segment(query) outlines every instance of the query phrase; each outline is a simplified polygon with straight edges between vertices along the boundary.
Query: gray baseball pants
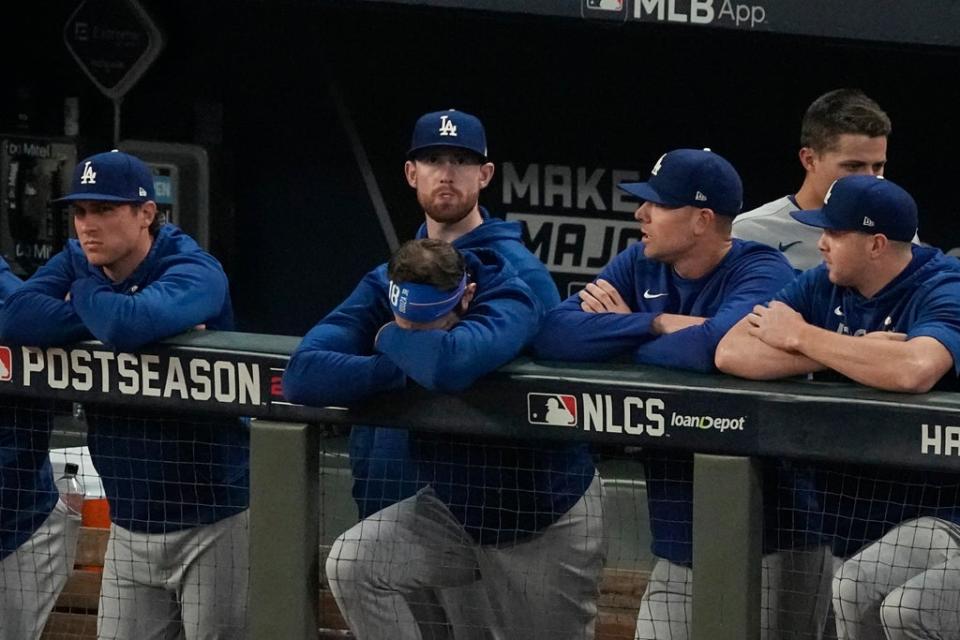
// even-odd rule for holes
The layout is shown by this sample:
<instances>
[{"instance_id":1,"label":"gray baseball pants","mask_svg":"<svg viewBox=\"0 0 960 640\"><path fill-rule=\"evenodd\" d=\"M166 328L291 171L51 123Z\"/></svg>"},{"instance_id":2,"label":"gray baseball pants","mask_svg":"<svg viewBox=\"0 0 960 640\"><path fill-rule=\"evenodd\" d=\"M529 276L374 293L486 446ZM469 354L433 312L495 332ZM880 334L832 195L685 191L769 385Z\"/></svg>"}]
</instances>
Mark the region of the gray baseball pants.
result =
<instances>
[{"instance_id":1,"label":"gray baseball pants","mask_svg":"<svg viewBox=\"0 0 960 640\"><path fill-rule=\"evenodd\" d=\"M960 526L938 518L924 517L899 525L844 563L833 579L833 599L838 640L899 640L914 639L935 640L960 640Z\"/></svg>"},{"instance_id":2,"label":"gray baseball pants","mask_svg":"<svg viewBox=\"0 0 960 640\"><path fill-rule=\"evenodd\" d=\"M765 555L762 560L761 616L761 638L766 640L781 639L820 639L829 605L829 583L831 575L831 556L827 547L819 547L814 549L785 551ZM685 640L690 637L692 616L693 570L662 558L655 563L638 615L635 640Z\"/></svg>"},{"instance_id":3,"label":"gray baseball pants","mask_svg":"<svg viewBox=\"0 0 960 640\"><path fill-rule=\"evenodd\" d=\"M51 610L73 568L81 519L79 515L71 515L63 502L58 501L54 509L38 530L19 548L0 562L0 586L2 590L0 618L0 640L34 640L39 638Z\"/></svg>"},{"instance_id":4,"label":"gray baseball pants","mask_svg":"<svg viewBox=\"0 0 960 640\"><path fill-rule=\"evenodd\" d=\"M98 616L98 639L103 640L242 640L247 637L246 614L248 583L249 511L243 512L215 523L168 533L135 533L112 524L106 553Z\"/></svg>"},{"instance_id":5,"label":"gray baseball pants","mask_svg":"<svg viewBox=\"0 0 960 640\"><path fill-rule=\"evenodd\" d=\"M593 640L597 609L598 585L605 554L602 508L602 488L597 475L583 497L555 523L539 533L514 544L480 546L474 542L430 487L361 521L336 540L327 559L326 573L333 595L358 640L418 640L430 638L451 638L457 635L441 617L438 629L435 602L423 602L423 592L441 592L441 608L461 607L459 614L446 616L447 620L470 618L484 620L486 637L501 640ZM480 579L488 598L484 602L458 601L459 589Z\"/></svg>"}]
</instances>

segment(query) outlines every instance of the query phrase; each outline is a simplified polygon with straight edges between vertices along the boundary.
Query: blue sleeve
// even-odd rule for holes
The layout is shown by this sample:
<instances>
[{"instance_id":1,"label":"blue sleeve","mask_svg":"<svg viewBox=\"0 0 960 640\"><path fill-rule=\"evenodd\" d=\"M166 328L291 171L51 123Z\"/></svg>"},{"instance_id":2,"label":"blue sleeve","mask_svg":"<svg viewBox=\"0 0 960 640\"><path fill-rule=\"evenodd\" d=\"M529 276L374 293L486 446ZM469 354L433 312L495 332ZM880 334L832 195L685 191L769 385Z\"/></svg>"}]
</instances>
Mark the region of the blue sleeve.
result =
<instances>
[{"instance_id":1,"label":"blue sleeve","mask_svg":"<svg viewBox=\"0 0 960 640\"><path fill-rule=\"evenodd\" d=\"M376 392L402 388L405 384L405 375L388 357L373 352L373 342L378 330L392 318L386 303L386 292L377 286L377 272L371 272L361 282L350 296L307 334L292 355L283 376L283 395L292 402L315 406L348 405Z\"/></svg>"},{"instance_id":2,"label":"blue sleeve","mask_svg":"<svg viewBox=\"0 0 960 640\"><path fill-rule=\"evenodd\" d=\"M480 292L466 313L451 330L406 330L393 323L386 326L378 337L376 348L403 369L407 375L427 389L449 393L465 390L479 377L494 370L515 358L529 343L538 330L543 314L542 307L527 287L516 278L508 285L503 285L489 292Z\"/></svg>"},{"instance_id":3,"label":"blue sleeve","mask_svg":"<svg viewBox=\"0 0 960 640\"><path fill-rule=\"evenodd\" d=\"M539 358L550 360L579 361L605 361L624 355L652 337L650 332L651 324L657 314L646 312L636 312L628 314L606 313L590 313L581 310L579 295L574 294L548 313L542 328L533 345L534 353ZM634 268L636 248L619 253L597 277L612 283L630 309L637 309Z\"/></svg>"},{"instance_id":4,"label":"blue sleeve","mask_svg":"<svg viewBox=\"0 0 960 640\"><path fill-rule=\"evenodd\" d=\"M221 266L213 257L206 254L193 254L180 257L155 280L134 293L115 292L107 282L91 276L75 280L71 287L71 300L77 313L93 335L104 343L122 351L135 350L145 345L186 331L215 317L221 310L228 292L227 278Z\"/></svg>"},{"instance_id":5,"label":"blue sleeve","mask_svg":"<svg viewBox=\"0 0 960 640\"><path fill-rule=\"evenodd\" d=\"M23 281L12 272L6 261L0 258L0 307L1 309L4 301L23 284Z\"/></svg>"},{"instance_id":6,"label":"blue sleeve","mask_svg":"<svg viewBox=\"0 0 960 640\"><path fill-rule=\"evenodd\" d=\"M920 311L907 332L908 339L923 336L934 338L948 350L953 358L955 374L960 375L960 282L952 282L946 285L934 288L917 307Z\"/></svg>"},{"instance_id":7,"label":"blue sleeve","mask_svg":"<svg viewBox=\"0 0 960 640\"><path fill-rule=\"evenodd\" d=\"M784 260L774 255L755 258L733 273L721 293L722 302L713 315L705 323L668 334L659 336L637 348L634 354L635 362L703 372L715 371L714 357L717 346L722 337L757 304L767 302L788 283L794 279L794 271Z\"/></svg>"},{"instance_id":8,"label":"blue sleeve","mask_svg":"<svg viewBox=\"0 0 960 640\"><path fill-rule=\"evenodd\" d=\"M0 334L6 342L44 347L65 344L91 338L90 333L75 310L72 301L65 300L76 276L66 249L52 258L19 288L6 299L0 318Z\"/></svg>"}]
</instances>

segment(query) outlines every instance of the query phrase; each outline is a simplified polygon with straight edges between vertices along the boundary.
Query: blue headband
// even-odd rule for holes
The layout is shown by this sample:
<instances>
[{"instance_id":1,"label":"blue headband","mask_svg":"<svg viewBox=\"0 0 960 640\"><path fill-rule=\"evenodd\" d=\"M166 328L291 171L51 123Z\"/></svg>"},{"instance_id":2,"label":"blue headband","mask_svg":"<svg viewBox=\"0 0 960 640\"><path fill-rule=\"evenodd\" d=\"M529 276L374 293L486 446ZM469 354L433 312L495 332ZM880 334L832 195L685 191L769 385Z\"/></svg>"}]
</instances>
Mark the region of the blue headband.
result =
<instances>
[{"instance_id":1,"label":"blue headband","mask_svg":"<svg viewBox=\"0 0 960 640\"><path fill-rule=\"evenodd\" d=\"M411 322L420 323L428 323L443 317L455 308L464 294L467 282L467 277L465 273L456 289L447 291L442 291L435 286L429 284L411 283L402 282L398 284L391 280L389 284L389 301L394 314Z\"/></svg>"}]
</instances>

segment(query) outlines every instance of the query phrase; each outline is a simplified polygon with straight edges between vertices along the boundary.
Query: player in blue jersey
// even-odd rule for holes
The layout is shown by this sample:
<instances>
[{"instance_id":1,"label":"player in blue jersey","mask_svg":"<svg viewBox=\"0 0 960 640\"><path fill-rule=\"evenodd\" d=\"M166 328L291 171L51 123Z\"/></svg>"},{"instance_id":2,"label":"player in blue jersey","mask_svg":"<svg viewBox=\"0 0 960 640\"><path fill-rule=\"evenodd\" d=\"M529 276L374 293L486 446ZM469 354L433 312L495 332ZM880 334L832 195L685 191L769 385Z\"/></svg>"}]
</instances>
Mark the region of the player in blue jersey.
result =
<instances>
[{"instance_id":1,"label":"player in blue jersey","mask_svg":"<svg viewBox=\"0 0 960 640\"><path fill-rule=\"evenodd\" d=\"M59 501L48 453L52 419L51 404L8 399L0 409L0 640L31 640L39 638L49 614L72 569L80 520L79 514L71 513L63 502ZM22 281L12 273L5 261L0 257L0 309L5 299L22 285ZM10 376L10 371L2 371L3 377Z\"/></svg>"},{"instance_id":2,"label":"player in blue jersey","mask_svg":"<svg viewBox=\"0 0 960 640\"><path fill-rule=\"evenodd\" d=\"M106 553L98 617L98 638L242 638L246 635L248 463L248 428L242 420L86 405L91 457L103 482L113 523ZM73 173L71 193L62 200L70 203L77 237L7 299L0 321L0 334L9 342L39 346L62 345L93 337L119 350L133 350L201 325L211 329L232 329L233 320L226 276L218 262L178 229L158 220L151 171L141 160L122 152L96 154L80 162Z\"/></svg>"},{"instance_id":3,"label":"player in blue jersey","mask_svg":"<svg viewBox=\"0 0 960 640\"><path fill-rule=\"evenodd\" d=\"M570 445L411 432L410 451L425 488L367 518L337 538L325 567L331 588L351 628L360 640L432 637L434 621L445 627L451 615L436 615L436 601L424 601L423 594L462 587L480 579L489 603L483 624L495 638L592 638L603 549L600 484L590 457ZM501 254L483 249L458 252L444 241L424 239L405 244L390 261L367 275L345 302L312 329L292 356L283 380L284 393L292 401L317 405L350 404L380 391L400 388L412 381L432 390L453 393L466 389L475 379L513 359L534 337L544 312L538 299Z\"/></svg>"},{"instance_id":4,"label":"player in blue jersey","mask_svg":"<svg viewBox=\"0 0 960 640\"><path fill-rule=\"evenodd\" d=\"M635 214L643 234L642 240L615 257L594 282L550 312L535 343L536 354L543 359L593 361L627 357L636 362L697 371L712 371L714 351L723 334L757 302L767 300L793 278L793 270L780 253L764 244L730 239L731 224L742 205L742 184L734 168L724 158L707 150L679 149L663 155L654 166L648 182L620 184L620 188L642 202ZM654 556L658 557L638 615L637 639L688 638L693 575L691 570L692 462L690 455L652 450L644 452ZM816 523L803 521L806 514L815 510L803 476L786 467L770 465L766 470L772 490L765 495L766 523L765 550L817 549L765 556L763 625L766 632L802 628L826 609L826 597L789 600L781 592L816 593L818 579L823 582L826 555L820 546ZM790 525L778 530L777 514L796 518ZM813 589L796 586L797 579L813 583Z\"/></svg>"},{"instance_id":5,"label":"player in blue jersey","mask_svg":"<svg viewBox=\"0 0 960 640\"><path fill-rule=\"evenodd\" d=\"M910 195L892 182L871 176L851 176L834 182L821 209L793 212L796 220L823 230L818 245L826 263L803 274L767 305L758 305L731 330L718 347L716 362L721 370L752 379L769 379L830 369L865 385L886 390L913 393L927 392L945 376L960 371L960 263L935 249L910 245L917 229L917 207ZM880 538L845 562L834 576L832 595L839 639L957 638L960 581L960 477L955 474L905 471L851 466L847 470L858 475L855 494L845 489L825 511L831 519L848 521L841 532L834 522L827 530L844 539L860 543Z\"/></svg>"},{"instance_id":6,"label":"player in blue jersey","mask_svg":"<svg viewBox=\"0 0 960 640\"><path fill-rule=\"evenodd\" d=\"M415 123L404 169L406 178L424 212L425 220L415 237L440 239L450 242L460 250L483 248L494 250L501 254L530 288L546 310L561 302L555 285L545 266L522 244L520 223L495 219L478 203L480 191L490 183L496 167L490 161L484 127L478 118L462 111L448 110L424 114ZM424 483L417 478L417 466L410 461L407 434L404 430L353 426L350 437L350 457L354 478L353 494L362 518L415 493Z\"/></svg>"},{"instance_id":7,"label":"player in blue jersey","mask_svg":"<svg viewBox=\"0 0 960 640\"><path fill-rule=\"evenodd\" d=\"M520 224L492 217L479 203L479 194L491 181L495 168L489 157L485 130L480 120L471 114L454 109L423 114L415 123L404 169L407 180L424 212L425 220L416 234L417 238L444 239L460 250L491 249L501 254L540 301L544 309L549 309L561 302L556 287L546 268L523 244ZM354 478L353 493L361 519L413 494L424 485L416 465L410 458L408 433L402 429L379 428L357 425L350 432L350 462ZM460 616L452 605L446 608L450 621L458 630L458 640L468 640L472 635L466 630L482 628L482 624L467 612ZM471 601L474 610L479 610L484 593L480 588L467 588L461 595ZM571 445L583 459L589 455L587 444ZM450 599L443 593L435 595L441 599Z\"/></svg>"}]
</instances>

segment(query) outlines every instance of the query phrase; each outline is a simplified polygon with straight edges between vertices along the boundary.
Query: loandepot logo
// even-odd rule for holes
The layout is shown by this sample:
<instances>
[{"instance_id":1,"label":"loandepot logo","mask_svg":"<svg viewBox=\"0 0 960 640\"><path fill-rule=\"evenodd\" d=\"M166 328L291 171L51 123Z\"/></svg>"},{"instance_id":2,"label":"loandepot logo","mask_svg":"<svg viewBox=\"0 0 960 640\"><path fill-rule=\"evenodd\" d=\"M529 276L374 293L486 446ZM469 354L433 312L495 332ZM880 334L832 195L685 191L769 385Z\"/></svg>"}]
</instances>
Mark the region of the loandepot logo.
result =
<instances>
[{"instance_id":1,"label":"loandepot logo","mask_svg":"<svg viewBox=\"0 0 960 640\"><path fill-rule=\"evenodd\" d=\"M728 25L736 27L753 28L767 21L766 9L758 4L737 3L732 0L634 0L633 18L639 20L655 20L661 22Z\"/></svg>"},{"instance_id":2,"label":"loandepot logo","mask_svg":"<svg viewBox=\"0 0 960 640\"><path fill-rule=\"evenodd\" d=\"M705 430L710 429L716 429L722 432L729 430L734 431L743 431L745 422L745 416L735 418L731 418L708 416L689 416L673 413L671 417L670 425L676 427L681 427L696 428Z\"/></svg>"}]
</instances>

